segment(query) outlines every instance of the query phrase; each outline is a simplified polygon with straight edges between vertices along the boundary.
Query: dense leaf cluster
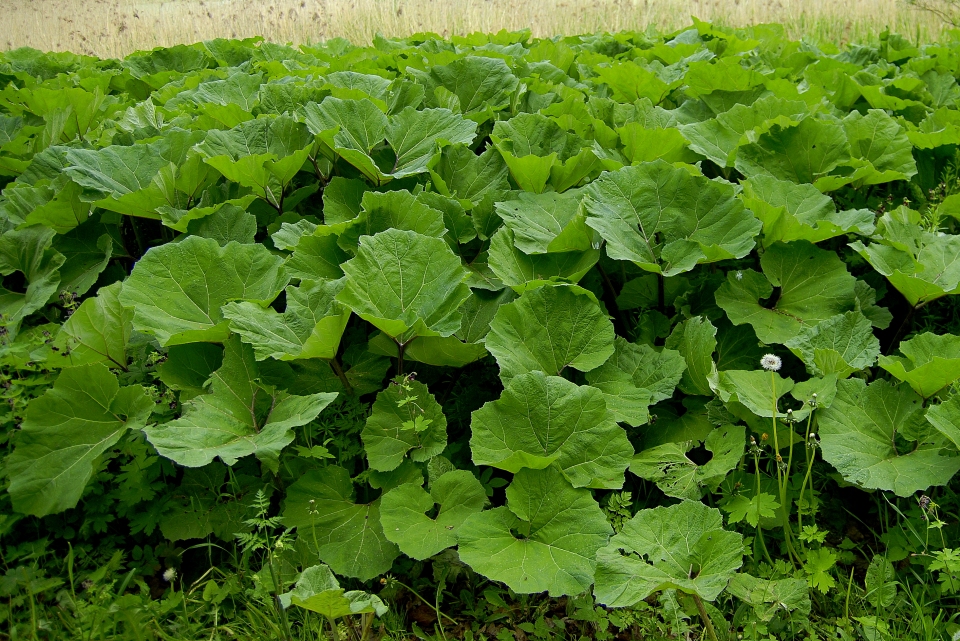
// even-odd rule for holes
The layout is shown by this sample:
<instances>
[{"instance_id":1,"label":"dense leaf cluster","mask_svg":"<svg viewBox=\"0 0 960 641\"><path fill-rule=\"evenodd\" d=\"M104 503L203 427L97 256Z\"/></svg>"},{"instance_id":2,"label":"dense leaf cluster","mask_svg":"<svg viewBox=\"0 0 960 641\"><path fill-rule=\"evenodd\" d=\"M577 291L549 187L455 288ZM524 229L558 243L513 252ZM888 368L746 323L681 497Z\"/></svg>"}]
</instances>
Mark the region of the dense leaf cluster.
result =
<instances>
[{"instance_id":1,"label":"dense leaf cluster","mask_svg":"<svg viewBox=\"0 0 960 641\"><path fill-rule=\"evenodd\" d=\"M43 373L22 417L11 404L5 530L20 520L83 509L91 485L122 450L155 466L142 497L120 499L118 514L173 541L241 533L243 508L221 490L268 486L299 555L314 562L284 600L321 613L381 612L377 597L342 590L332 574L367 581L390 571L403 556L422 561L454 548L462 564L518 593L593 594L608 606L630 606L669 588L712 602L725 590L770 617L811 608L802 580L737 574L748 548L715 506L754 530L753 554L764 531L781 528L788 560L801 562L812 587L826 586L836 555L818 544L796 553L794 515L816 524L814 493L792 459L822 456L840 482L904 497L949 483L960 468L960 337L916 322L928 306L960 292L960 197L955 154L960 141L960 44L918 47L887 34L878 46L831 51L787 40L775 26L728 33L701 23L668 37L636 33L533 41L523 33L441 39L428 35L358 47L339 40L315 47L221 40L138 53L120 61L20 50L0 54L0 260L4 382ZM638 489L647 502L618 520L611 504ZM337 414L364 411L362 432L338 433Z\"/></svg>"}]
</instances>

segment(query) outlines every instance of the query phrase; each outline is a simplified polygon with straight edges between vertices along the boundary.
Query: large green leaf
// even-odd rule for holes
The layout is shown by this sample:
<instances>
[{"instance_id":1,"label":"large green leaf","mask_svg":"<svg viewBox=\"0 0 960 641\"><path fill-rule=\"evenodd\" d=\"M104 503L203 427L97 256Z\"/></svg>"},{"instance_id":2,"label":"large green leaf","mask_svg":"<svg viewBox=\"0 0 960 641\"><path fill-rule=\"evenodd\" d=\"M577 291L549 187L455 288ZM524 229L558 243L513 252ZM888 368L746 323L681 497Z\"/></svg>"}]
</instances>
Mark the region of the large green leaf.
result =
<instances>
[{"instance_id":1,"label":"large green leaf","mask_svg":"<svg viewBox=\"0 0 960 641\"><path fill-rule=\"evenodd\" d=\"M520 192L515 200L496 203L496 210L508 228L512 230L516 247L527 254L541 254L552 252L586 251L593 247L593 233L585 224L585 220L580 211L579 199L570 193L562 194L551 192L540 194Z\"/></svg>"},{"instance_id":2,"label":"large green leaf","mask_svg":"<svg viewBox=\"0 0 960 641\"><path fill-rule=\"evenodd\" d=\"M174 421L150 427L145 430L147 437L160 454L185 467L201 467L218 457L228 465L233 465L241 457L254 454L270 469L277 471L280 451L294 440L292 429L310 422L337 397L337 393L319 393L306 396L291 395L264 387L258 382L259 370L251 347L235 336L227 342L222 365L211 377L210 392L196 397L186 403L183 415Z\"/></svg>"},{"instance_id":3,"label":"large green leaf","mask_svg":"<svg viewBox=\"0 0 960 641\"><path fill-rule=\"evenodd\" d=\"M772 580L760 579L740 571L731 579L727 587L729 593L753 607L755 615L762 621L769 621L782 612L795 612L802 616L810 615L811 603L808 584L803 580L791 578Z\"/></svg>"},{"instance_id":4,"label":"large green leaf","mask_svg":"<svg viewBox=\"0 0 960 641\"><path fill-rule=\"evenodd\" d=\"M687 364L678 387L685 393L696 395L712 395L708 379L717 369L712 356L717 346L716 334L717 330L709 320L703 317L695 317L677 324L665 343L665 348L678 350Z\"/></svg>"},{"instance_id":5,"label":"large green leaf","mask_svg":"<svg viewBox=\"0 0 960 641\"><path fill-rule=\"evenodd\" d=\"M678 128L690 142L690 148L722 167L734 166L738 147L749 144L753 138L767 130L775 123L782 124L798 121L806 111L806 105L799 101L784 100L771 94L763 97L749 105L737 104L715 118L689 124L682 125Z\"/></svg>"},{"instance_id":6,"label":"large green leaf","mask_svg":"<svg viewBox=\"0 0 960 641\"><path fill-rule=\"evenodd\" d=\"M23 319L41 308L57 293L60 282L60 268L66 258L50 246L55 234L54 231L38 225L20 229L9 231L0 236L0 275L5 277L18 272L23 275L26 285L25 291L12 291L0 285L0 313L7 328L15 333Z\"/></svg>"},{"instance_id":7,"label":"large green leaf","mask_svg":"<svg viewBox=\"0 0 960 641\"><path fill-rule=\"evenodd\" d=\"M425 87L427 106L450 106L475 122L482 123L493 118L496 112L505 108L519 81L502 59L473 55L463 57L445 65L434 65L427 72L408 68L408 72ZM441 96L450 96L448 100L441 101Z\"/></svg>"},{"instance_id":8,"label":"large green leaf","mask_svg":"<svg viewBox=\"0 0 960 641\"><path fill-rule=\"evenodd\" d=\"M849 274L843 261L833 252L823 250L803 240L787 244L775 243L761 256L760 264L764 274L751 270L729 272L726 281L716 292L716 301L735 325L750 323L760 340L766 343L784 343L798 336L803 329L839 314L853 310L855 302L855 278ZM778 295L769 307L760 303L774 294L774 287L779 288Z\"/></svg>"},{"instance_id":9,"label":"large green leaf","mask_svg":"<svg viewBox=\"0 0 960 641\"><path fill-rule=\"evenodd\" d=\"M128 365L127 346L130 340L132 331L133 309L124 306L119 302L120 282L98 289L97 296L86 300L78 307L62 326L57 342L61 349L69 349L69 355L65 359L72 366L96 362L104 362L125 370Z\"/></svg>"},{"instance_id":10,"label":"large green leaf","mask_svg":"<svg viewBox=\"0 0 960 641\"><path fill-rule=\"evenodd\" d=\"M519 471L506 491L507 505L470 516L461 527L459 533L459 558L482 575L501 582L517 593L547 592L552 596L577 595L588 589L593 581L597 550L605 544L613 530L589 490L573 488L556 467L541 470L523 469Z\"/></svg>"},{"instance_id":11,"label":"large green leaf","mask_svg":"<svg viewBox=\"0 0 960 641\"><path fill-rule=\"evenodd\" d=\"M607 406L614 414L617 420L636 426L646 423L649 419L647 408L653 404L671 397L687 367L683 355L672 349L657 350L647 345L630 343L621 337L615 337L614 352L603 365L587 373L587 381L603 393Z\"/></svg>"},{"instance_id":12,"label":"large green leaf","mask_svg":"<svg viewBox=\"0 0 960 641\"><path fill-rule=\"evenodd\" d=\"M821 118L808 117L796 124L790 123L786 125L774 124L754 142L739 148L735 164L736 169L749 178L764 174L770 174L777 178L798 183L812 183L831 172L841 163L850 159L850 147L843 124L835 118Z\"/></svg>"},{"instance_id":13,"label":"large green leaf","mask_svg":"<svg viewBox=\"0 0 960 641\"><path fill-rule=\"evenodd\" d=\"M735 468L743 455L745 443L744 427L726 424L712 430L702 442L712 456L706 463L701 465L689 458L688 453L698 445L698 441L687 441L665 444L644 450L635 456L630 464L631 472L647 480L655 482L666 495L683 499L700 500L705 493L714 492L729 472Z\"/></svg>"},{"instance_id":14,"label":"large green leaf","mask_svg":"<svg viewBox=\"0 0 960 641\"><path fill-rule=\"evenodd\" d=\"M502 227L490 238L490 247L488 255L489 267L495 276L518 293L550 283L578 283L600 258L600 250L573 251L528 255L516 247L513 231L507 227Z\"/></svg>"},{"instance_id":15,"label":"large green leaf","mask_svg":"<svg viewBox=\"0 0 960 641\"><path fill-rule=\"evenodd\" d=\"M868 386L863 380L854 378L838 382L836 396L831 406L818 412L819 431L824 459L838 470L846 480L866 489L891 490L899 496L907 496L932 486L946 484L960 469L960 456L944 452L945 438L925 421L920 396L904 385L895 386L885 380L876 380Z\"/></svg>"},{"instance_id":16,"label":"large green leaf","mask_svg":"<svg viewBox=\"0 0 960 641\"><path fill-rule=\"evenodd\" d=\"M442 146L459 143L469 144L473 142L477 126L474 122L443 108L418 110L411 106L405 109L391 118L386 128L385 136L396 157L389 173L394 178L426 173L428 169L428 164L439 152Z\"/></svg>"},{"instance_id":17,"label":"large green leaf","mask_svg":"<svg viewBox=\"0 0 960 641\"><path fill-rule=\"evenodd\" d=\"M866 209L837 211L833 200L819 191L816 187L810 184L800 184L761 174L743 182L742 200L763 223L763 245L768 246L776 242L788 242L796 240L804 240L815 243L848 233L869 234L875 230L874 213Z\"/></svg>"},{"instance_id":18,"label":"large green leaf","mask_svg":"<svg viewBox=\"0 0 960 641\"><path fill-rule=\"evenodd\" d=\"M446 426L447 421L439 404L424 384L417 381L408 381L401 384L392 384L378 394L371 413L366 422L361 435L369 463L371 468L380 471L391 471L399 466L408 452L412 460L420 462L426 461L442 452L447 442Z\"/></svg>"},{"instance_id":19,"label":"large green leaf","mask_svg":"<svg viewBox=\"0 0 960 641\"><path fill-rule=\"evenodd\" d=\"M391 229L372 236L362 236L356 257L343 264L342 268L346 275L346 285L336 299L402 345L419 336L449 336L459 329L461 321L460 305L469 297L470 290L463 282L467 274L457 257L443 240L408 231Z\"/></svg>"},{"instance_id":20,"label":"large green leaf","mask_svg":"<svg viewBox=\"0 0 960 641\"><path fill-rule=\"evenodd\" d=\"M805 327L798 335L784 344L803 360L809 373L815 376L822 376L834 373L840 378L846 378L857 371L872 367L880 353L880 343L874 334L871 322L859 310L841 314L821 322L817 325Z\"/></svg>"},{"instance_id":21,"label":"large green leaf","mask_svg":"<svg viewBox=\"0 0 960 641\"><path fill-rule=\"evenodd\" d=\"M272 254L262 245L244 245L229 243L222 248L216 240L192 236L178 243L170 243L151 249L137 262L131 275L124 283L119 298L121 305L134 308L134 329L151 334L164 346L200 341L224 341L229 334L228 320L223 317L222 306L232 300L244 300L266 304L275 299L288 280L281 267L282 259Z\"/></svg>"},{"instance_id":22,"label":"large green leaf","mask_svg":"<svg viewBox=\"0 0 960 641\"><path fill-rule=\"evenodd\" d=\"M688 271L698 264L746 256L754 246L754 238L762 226L736 197L733 186L705 178L660 160L605 173L585 189L584 205L588 225L596 230L606 242L607 253L611 258L631 261L645 270L671 275Z\"/></svg>"},{"instance_id":23,"label":"large green leaf","mask_svg":"<svg viewBox=\"0 0 960 641\"><path fill-rule=\"evenodd\" d=\"M539 370L548 375L558 375L569 366L580 371L589 371L603 364L613 352L614 327L592 297L582 290L569 286L545 286L522 293L519 299L498 309L485 340L487 348L498 361L501 377L505 382L522 373Z\"/></svg>"},{"instance_id":24,"label":"large green leaf","mask_svg":"<svg viewBox=\"0 0 960 641\"><path fill-rule=\"evenodd\" d=\"M595 169L599 169L599 159L588 143L577 136L563 130L554 120L537 113L520 113L509 120L496 122L491 135L491 140L504 159L514 180L521 189L536 193L543 192L548 182L558 193L574 186Z\"/></svg>"},{"instance_id":25,"label":"large green leaf","mask_svg":"<svg viewBox=\"0 0 960 641\"><path fill-rule=\"evenodd\" d=\"M142 428L146 423L155 404L141 385L120 387L117 377L101 364L95 363L63 370L51 389L29 403L21 429L17 435L16 446L6 461L6 474L10 480L9 490L15 511L42 517L75 507L101 459L128 431Z\"/></svg>"},{"instance_id":26,"label":"large green leaf","mask_svg":"<svg viewBox=\"0 0 960 641\"><path fill-rule=\"evenodd\" d=\"M612 607L632 607L655 592L673 588L713 602L724 589L741 565L744 552L741 534L724 530L720 511L697 502L685 500L679 504L642 510L636 514L597 556L598 563L594 593L598 601Z\"/></svg>"},{"instance_id":27,"label":"large green leaf","mask_svg":"<svg viewBox=\"0 0 960 641\"><path fill-rule=\"evenodd\" d=\"M231 302L222 307L222 317L229 319L231 329L240 335L243 341L252 345L257 359L274 358L280 360L290 360L308 358L321 358L330 360L336 357L341 337L351 313L335 300L336 295L343 289L343 279L335 281L316 282L303 279L297 287L290 286L286 288L286 307L283 313L248 302Z\"/></svg>"},{"instance_id":28,"label":"large green leaf","mask_svg":"<svg viewBox=\"0 0 960 641\"><path fill-rule=\"evenodd\" d=\"M204 161L216 169L230 180L250 189L258 196L276 208L282 208L286 188L308 159L314 140L307 126L286 115L274 117L263 117L241 123L229 130L210 130L202 143L196 147L204 155Z\"/></svg>"},{"instance_id":29,"label":"large green leaf","mask_svg":"<svg viewBox=\"0 0 960 641\"><path fill-rule=\"evenodd\" d=\"M293 589L277 597L285 609L294 605L316 613L330 620L357 614L374 613L378 616L385 614L389 609L377 596L361 591L345 591L340 585L333 573L327 565L322 564L307 568L302 572Z\"/></svg>"},{"instance_id":30,"label":"large green leaf","mask_svg":"<svg viewBox=\"0 0 960 641\"><path fill-rule=\"evenodd\" d=\"M339 246L350 252L354 252L362 235L370 236L392 229L396 229L416 232L426 236L440 237L446 234L443 212L427 204L424 199L405 190L382 192L367 192L363 194L359 214L347 224L338 241Z\"/></svg>"},{"instance_id":31,"label":"large green leaf","mask_svg":"<svg viewBox=\"0 0 960 641\"><path fill-rule=\"evenodd\" d=\"M946 401L937 405L931 406L926 413L926 419L947 439L960 451L960 395L955 394Z\"/></svg>"},{"instance_id":32,"label":"large green leaf","mask_svg":"<svg viewBox=\"0 0 960 641\"><path fill-rule=\"evenodd\" d=\"M204 132L191 132L175 129L153 143L128 145L114 145L97 149L71 149L65 153L66 166L64 170L74 181L86 190L83 200L95 200L100 207L128 215L159 219L158 206L178 204L170 201L169 195L163 188L161 170L172 164L175 168L184 162L191 147L204 139Z\"/></svg>"},{"instance_id":33,"label":"large green leaf","mask_svg":"<svg viewBox=\"0 0 960 641\"><path fill-rule=\"evenodd\" d=\"M899 344L898 350L904 356L880 356L879 365L898 379L906 382L925 399L932 396L945 387L960 378L960 336L949 334L939 335L925 332Z\"/></svg>"},{"instance_id":34,"label":"large green leaf","mask_svg":"<svg viewBox=\"0 0 960 641\"><path fill-rule=\"evenodd\" d=\"M484 488L473 474L465 470L454 470L444 473L430 484L429 493L417 484L404 484L385 493L381 500L381 518L385 536L396 544L404 554L418 560L423 560L457 544L459 529L469 516L481 512L488 502ZM439 506L435 518L425 514L434 510L435 506Z\"/></svg>"},{"instance_id":35,"label":"large green leaf","mask_svg":"<svg viewBox=\"0 0 960 641\"><path fill-rule=\"evenodd\" d=\"M309 547L336 573L366 581L388 571L399 552L396 546L385 538L380 518L379 499L369 504L358 504L354 502L353 484L349 474L343 467L328 466L305 473L287 490L282 517L284 525L297 528L300 541Z\"/></svg>"},{"instance_id":36,"label":"large green leaf","mask_svg":"<svg viewBox=\"0 0 960 641\"><path fill-rule=\"evenodd\" d=\"M860 242L851 243L850 247L859 253L901 293L911 305L916 306L927 303L948 294L960 293L960 236L922 232L919 247L911 248L893 241L889 244L872 243L866 246Z\"/></svg>"},{"instance_id":37,"label":"large green leaf","mask_svg":"<svg viewBox=\"0 0 960 641\"><path fill-rule=\"evenodd\" d=\"M591 387L581 387L562 378L534 371L511 378L499 400L487 404L473 413L471 447L474 464L489 465L515 473L523 468L544 469L555 462L574 486L607 489L621 488L624 481L623 474L634 451L625 433L616 423L614 414L608 411L601 392Z\"/></svg>"}]
</instances>

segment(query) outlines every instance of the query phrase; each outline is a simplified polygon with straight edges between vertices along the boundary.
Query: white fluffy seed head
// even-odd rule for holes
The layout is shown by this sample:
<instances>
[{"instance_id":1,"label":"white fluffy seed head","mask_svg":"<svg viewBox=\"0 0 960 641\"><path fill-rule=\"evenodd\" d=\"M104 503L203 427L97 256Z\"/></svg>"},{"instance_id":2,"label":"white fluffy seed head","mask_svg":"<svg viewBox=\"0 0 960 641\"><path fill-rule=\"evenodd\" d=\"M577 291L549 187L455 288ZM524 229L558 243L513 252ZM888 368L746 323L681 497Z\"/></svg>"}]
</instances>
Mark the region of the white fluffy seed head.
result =
<instances>
[{"instance_id":1,"label":"white fluffy seed head","mask_svg":"<svg viewBox=\"0 0 960 641\"><path fill-rule=\"evenodd\" d=\"M173 568L169 568L164 571L163 576L164 581L169 582L173 581L176 578L177 574L176 570Z\"/></svg>"},{"instance_id":2,"label":"white fluffy seed head","mask_svg":"<svg viewBox=\"0 0 960 641\"><path fill-rule=\"evenodd\" d=\"M761 359L761 365L763 369L774 372L780 370L782 363L781 357L771 354L766 354Z\"/></svg>"}]
</instances>

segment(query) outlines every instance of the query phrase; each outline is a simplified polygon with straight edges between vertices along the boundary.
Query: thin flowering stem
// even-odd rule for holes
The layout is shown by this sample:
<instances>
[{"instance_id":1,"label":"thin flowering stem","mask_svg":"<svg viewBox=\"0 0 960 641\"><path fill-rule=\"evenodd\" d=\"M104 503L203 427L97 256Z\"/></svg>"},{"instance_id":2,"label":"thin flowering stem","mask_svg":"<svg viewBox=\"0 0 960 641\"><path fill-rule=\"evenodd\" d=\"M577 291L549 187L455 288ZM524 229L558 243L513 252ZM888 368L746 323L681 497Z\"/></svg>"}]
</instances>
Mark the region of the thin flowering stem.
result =
<instances>
[{"instance_id":1,"label":"thin flowering stem","mask_svg":"<svg viewBox=\"0 0 960 641\"><path fill-rule=\"evenodd\" d=\"M785 543L791 563L799 559L793 547L789 518L789 510L787 505L786 486L782 466L783 460L780 452L777 425L778 406L776 388L776 371L780 369L782 362L780 358L771 354L767 354L761 360L762 367L770 372L771 376L772 406L772 425L774 448L774 459L779 493L781 514Z\"/></svg>"}]
</instances>

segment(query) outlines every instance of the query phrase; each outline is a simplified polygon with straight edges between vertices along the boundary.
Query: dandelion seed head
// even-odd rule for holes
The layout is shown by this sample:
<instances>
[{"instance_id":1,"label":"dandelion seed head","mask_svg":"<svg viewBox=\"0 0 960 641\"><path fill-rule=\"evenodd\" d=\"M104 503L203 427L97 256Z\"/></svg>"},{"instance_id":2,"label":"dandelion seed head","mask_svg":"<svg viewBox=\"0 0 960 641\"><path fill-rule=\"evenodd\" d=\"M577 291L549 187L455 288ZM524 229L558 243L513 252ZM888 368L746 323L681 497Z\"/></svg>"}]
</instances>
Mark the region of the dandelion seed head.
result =
<instances>
[{"instance_id":1,"label":"dandelion seed head","mask_svg":"<svg viewBox=\"0 0 960 641\"><path fill-rule=\"evenodd\" d=\"M782 363L781 357L771 354L766 354L761 359L761 365L763 369L774 372L780 370Z\"/></svg>"}]
</instances>

